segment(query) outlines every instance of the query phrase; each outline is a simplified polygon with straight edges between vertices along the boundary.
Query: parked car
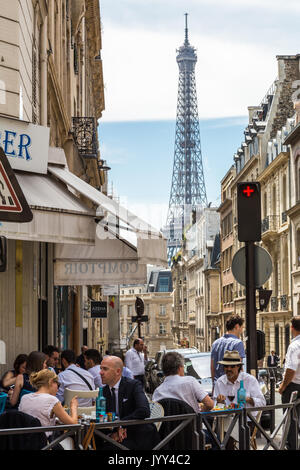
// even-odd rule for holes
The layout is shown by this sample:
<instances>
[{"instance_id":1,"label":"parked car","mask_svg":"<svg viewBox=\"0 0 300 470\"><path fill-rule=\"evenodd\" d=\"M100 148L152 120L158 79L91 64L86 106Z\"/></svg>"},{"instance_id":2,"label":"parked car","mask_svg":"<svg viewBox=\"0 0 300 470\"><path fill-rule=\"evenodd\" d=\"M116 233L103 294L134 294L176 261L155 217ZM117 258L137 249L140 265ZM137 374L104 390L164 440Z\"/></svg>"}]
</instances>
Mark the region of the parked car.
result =
<instances>
[{"instance_id":1,"label":"parked car","mask_svg":"<svg viewBox=\"0 0 300 470\"><path fill-rule=\"evenodd\" d=\"M157 353L154 360L153 359L148 362L145 368L146 384L146 391L149 393L153 393L156 388L163 382L164 376L162 369L162 359L164 355L169 352L177 352L185 358L189 358L196 355L203 354L208 354L210 357L210 353L200 353L198 349L194 347L190 348L171 349L159 351ZM190 359L185 362L185 370L187 370L187 375L196 375L196 372L192 370L193 368L192 364ZM200 366L198 364L197 368L198 370ZM208 361L211 360L209 356Z\"/></svg>"},{"instance_id":2,"label":"parked car","mask_svg":"<svg viewBox=\"0 0 300 470\"><path fill-rule=\"evenodd\" d=\"M210 395L212 395L212 382L210 364L211 366L211 354L209 351L200 353L185 355L184 360L185 363L184 366L185 375L195 377L201 385L204 390Z\"/></svg>"}]
</instances>

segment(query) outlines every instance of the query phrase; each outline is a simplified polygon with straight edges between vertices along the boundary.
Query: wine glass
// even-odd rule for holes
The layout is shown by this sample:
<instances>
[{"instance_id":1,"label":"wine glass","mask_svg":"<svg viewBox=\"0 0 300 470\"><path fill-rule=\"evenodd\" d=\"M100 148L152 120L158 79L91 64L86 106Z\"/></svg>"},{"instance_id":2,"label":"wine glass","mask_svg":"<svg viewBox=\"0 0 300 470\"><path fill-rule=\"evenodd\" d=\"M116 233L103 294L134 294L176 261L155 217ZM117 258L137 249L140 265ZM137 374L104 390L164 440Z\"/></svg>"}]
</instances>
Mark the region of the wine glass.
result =
<instances>
[{"instance_id":1,"label":"wine glass","mask_svg":"<svg viewBox=\"0 0 300 470\"><path fill-rule=\"evenodd\" d=\"M231 403L232 403L235 397L235 394L233 389L232 391L231 389L230 394L227 395L227 397L230 402Z\"/></svg>"}]
</instances>

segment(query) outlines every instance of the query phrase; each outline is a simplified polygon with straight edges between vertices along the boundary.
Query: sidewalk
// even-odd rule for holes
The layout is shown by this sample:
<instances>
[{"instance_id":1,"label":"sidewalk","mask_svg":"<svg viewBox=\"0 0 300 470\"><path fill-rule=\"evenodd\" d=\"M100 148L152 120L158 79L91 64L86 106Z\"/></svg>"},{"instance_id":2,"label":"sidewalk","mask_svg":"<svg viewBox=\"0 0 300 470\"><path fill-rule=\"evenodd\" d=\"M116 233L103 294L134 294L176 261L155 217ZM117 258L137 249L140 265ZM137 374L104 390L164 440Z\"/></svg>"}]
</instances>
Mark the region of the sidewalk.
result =
<instances>
[{"instance_id":1,"label":"sidewalk","mask_svg":"<svg viewBox=\"0 0 300 470\"><path fill-rule=\"evenodd\" d=\"M264 446L266 445L267 441L264 436L262 436L256 439L257 443L257 450L263 450ZM280 421L282 417L283 413L282 409L277 409L279 410L275 410L275 429L277 424L279 424ZM282 427L281 427L275 439L275 442L279 444L281 442L282 432ZM281 404L281 396L276 390L275 395L275 403L276 405ZM272 446L269 446L268 450L274 450ZM266 430L267 434L270 434L270 430L268 429Z\"/></svg>"}]
</instances>

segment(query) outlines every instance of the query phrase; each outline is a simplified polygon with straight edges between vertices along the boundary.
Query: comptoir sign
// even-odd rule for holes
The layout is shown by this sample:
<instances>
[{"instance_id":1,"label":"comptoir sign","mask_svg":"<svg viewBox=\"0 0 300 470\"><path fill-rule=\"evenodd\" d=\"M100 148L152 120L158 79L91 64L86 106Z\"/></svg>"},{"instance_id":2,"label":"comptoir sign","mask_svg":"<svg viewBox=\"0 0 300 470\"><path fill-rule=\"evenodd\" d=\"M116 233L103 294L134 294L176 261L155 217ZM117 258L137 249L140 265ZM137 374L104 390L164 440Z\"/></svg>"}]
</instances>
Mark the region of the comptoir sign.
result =
<instances>
[{"instance_id":1,"label":"comptoir sign","mask_svg":"<svg viewBox=\"0 0 300 470\"><path fill-rule=\"evenodd\" d=\"M119 261L113 260L105 260L100 262L92 261L72 261L56 260L54 267L54 281L56 285L67 285L71 284L76 285L99 284L108 284L112 283L116 284L123 283L126 279L126 283L144 281L146 277L146 266L140 264L136 261L132 260L123 260Z\"/></svg>"}]
</instances>

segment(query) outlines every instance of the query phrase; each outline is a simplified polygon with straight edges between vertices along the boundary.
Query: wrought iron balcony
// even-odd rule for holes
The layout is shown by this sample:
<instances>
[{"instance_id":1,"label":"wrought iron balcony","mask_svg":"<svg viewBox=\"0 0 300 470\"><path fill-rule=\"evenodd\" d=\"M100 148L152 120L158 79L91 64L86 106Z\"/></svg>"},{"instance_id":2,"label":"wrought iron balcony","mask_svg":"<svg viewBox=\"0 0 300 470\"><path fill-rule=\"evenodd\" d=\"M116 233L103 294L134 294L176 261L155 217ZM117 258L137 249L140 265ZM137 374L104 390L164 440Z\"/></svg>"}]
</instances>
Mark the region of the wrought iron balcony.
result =
<instances>
[{"instance_id":1,"label":"wrought iron balcony","mask_svg":"<svg viewBox=\"0 0 300 470\"><path fill-rule=\"evenodd\" d=\"M281 310L288 310L288 296L286 295L281 295L280 300Z\"/></svg>"},{"instance_id":2,"label":"wrought iron balcony","mask_svg":"<svg viewBox=\"0 0 300 470\"><path fill-rule=\"evenodd\" d=\"M98 159L98 154L97 131L96 121L94 117L73 117L73 137L79 153L82 157L87 158Z\"/></svg>"},{"instance_id":3,"label":"wrought iron balcony","mask_svg":"<svg viewBox=\"0 0 300 470\"><path fill-rule=\"evenodd\" d=\"M271 297L271 311L278 311L278 301L277 297Z\"/></svg>"}]
</instances>

